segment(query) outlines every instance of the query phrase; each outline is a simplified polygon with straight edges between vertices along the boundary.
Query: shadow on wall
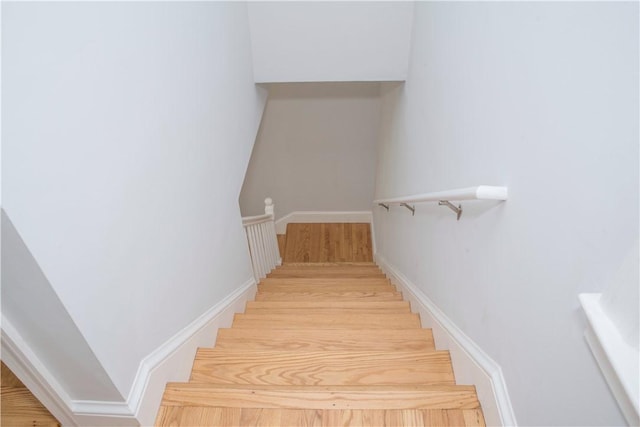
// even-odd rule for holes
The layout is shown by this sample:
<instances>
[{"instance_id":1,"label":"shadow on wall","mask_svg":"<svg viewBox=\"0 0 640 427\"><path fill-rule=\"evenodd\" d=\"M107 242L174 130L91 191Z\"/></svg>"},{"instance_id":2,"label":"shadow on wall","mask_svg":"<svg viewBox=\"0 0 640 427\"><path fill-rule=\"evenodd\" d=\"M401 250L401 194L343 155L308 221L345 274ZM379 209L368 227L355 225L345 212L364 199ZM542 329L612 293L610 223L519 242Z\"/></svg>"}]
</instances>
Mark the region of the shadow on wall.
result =
<instances>
[{"instance_id":1,"label":"shadow on wall","mask_svg":"<svg viewBox=\"0 0 640 427\"><path fill-rule=\"evenodd\" d=\"M2 320L4 325L8 323L19 334L23 341L38 358L59 384L71 400L93 400L114 401L123 399L65 308L36 260L27 247L3 208L1 215L1 278L2 282L1 297Z\"/></svg>"}]
</instances>

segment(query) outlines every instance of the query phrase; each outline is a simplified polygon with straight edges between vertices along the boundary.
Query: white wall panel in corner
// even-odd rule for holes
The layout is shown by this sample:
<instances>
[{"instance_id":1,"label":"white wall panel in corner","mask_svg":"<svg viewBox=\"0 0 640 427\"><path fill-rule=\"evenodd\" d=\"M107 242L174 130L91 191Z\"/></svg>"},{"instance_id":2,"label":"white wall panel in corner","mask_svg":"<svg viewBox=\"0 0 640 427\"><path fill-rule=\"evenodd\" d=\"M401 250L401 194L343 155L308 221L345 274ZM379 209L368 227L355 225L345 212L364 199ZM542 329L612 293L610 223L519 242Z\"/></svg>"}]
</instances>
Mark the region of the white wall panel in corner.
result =
<instances>
[{"instance_id":1,"label":"white wall panel in corner","mask_svg":"<svg viewBox=\"0 0 640 427\"><path fill-rule=\"evenodd\" d=\"M413 2L249 2L249 18L251 32L255 82L373 81L403 81L407 74L413 17Z\"/></svg>"}]
</instances>

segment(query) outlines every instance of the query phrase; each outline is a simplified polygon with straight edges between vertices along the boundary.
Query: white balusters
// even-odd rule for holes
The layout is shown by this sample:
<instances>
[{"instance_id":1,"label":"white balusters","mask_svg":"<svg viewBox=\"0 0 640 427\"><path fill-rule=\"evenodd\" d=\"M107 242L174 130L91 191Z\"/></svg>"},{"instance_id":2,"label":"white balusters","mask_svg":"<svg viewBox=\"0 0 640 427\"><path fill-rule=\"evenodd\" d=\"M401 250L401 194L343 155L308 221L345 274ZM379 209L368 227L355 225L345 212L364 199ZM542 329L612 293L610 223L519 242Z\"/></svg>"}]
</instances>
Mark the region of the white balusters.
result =
<instances>
[{"instance_id":1,"label":"white balusters","mask_svg":"<svg viewBox=\"0 0 640 427\"><path fill-rule=\"evenodd\" d=\"M274 206L271 197L265 200L265 214L257 216L243 218L243 222L247 235L247 239L251 256L253 269L257 281L263 278L274 268L281 263L275 227L274 214Z\"/></svg>"}]
</instances>

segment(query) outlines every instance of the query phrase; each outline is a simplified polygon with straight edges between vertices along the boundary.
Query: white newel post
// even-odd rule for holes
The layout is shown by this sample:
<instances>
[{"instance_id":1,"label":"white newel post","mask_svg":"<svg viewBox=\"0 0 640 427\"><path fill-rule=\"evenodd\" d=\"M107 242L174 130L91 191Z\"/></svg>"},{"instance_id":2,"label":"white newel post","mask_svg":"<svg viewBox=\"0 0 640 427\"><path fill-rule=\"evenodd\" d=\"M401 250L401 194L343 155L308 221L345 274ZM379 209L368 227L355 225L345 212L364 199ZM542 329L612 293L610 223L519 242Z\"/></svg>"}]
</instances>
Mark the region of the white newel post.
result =
<instances>
[{"instance_id":1,"label":"white newel post","mask_svg":"<svg viewBox=\"0 0 640 427\"><path fill-rule=\"evenodd\" d=\"M273 217L274 215L274 208L273 201L271 198L267 197L264 202L265 202L265 214L270 215Z\"/></svg>"}]
</instances>

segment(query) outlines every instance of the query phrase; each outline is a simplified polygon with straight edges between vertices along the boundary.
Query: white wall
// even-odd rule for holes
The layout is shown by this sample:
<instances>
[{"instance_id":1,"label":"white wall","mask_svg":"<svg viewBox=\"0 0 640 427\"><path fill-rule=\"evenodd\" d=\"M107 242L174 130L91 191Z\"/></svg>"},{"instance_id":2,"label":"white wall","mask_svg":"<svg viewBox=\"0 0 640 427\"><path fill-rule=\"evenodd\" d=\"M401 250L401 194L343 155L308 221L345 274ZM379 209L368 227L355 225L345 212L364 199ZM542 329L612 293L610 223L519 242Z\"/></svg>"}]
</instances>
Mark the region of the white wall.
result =
<instances>
[{"instance_id":1,"label":"white wall","mask_svg":"<svg viewBox=\"0 0 640 427\"><path fill-rule=\"evenodd\" d=\"M244 216L264 214L264 197L273 197L277 219L295 211L355 211L370 210L374 187L376 145L380 108L379 83L327 83L293 84L273 84L269 86L269 97L240 197L240 206Z\"/></svg>"},{"instance_id":2,"label":"white wall","mask_svg":"<svg viewBox=\"0 0 640 427\"><path fill-rule=\"evenodd\" d=\"M396 1L386 2L306 2L249 2L249 13L255 77L257 82L363 81L402 80L406 77L413 10L413 2Z\"/></svg>"},{"instance_id":3,"label":"white wall","mask_svg":"<svg viewBox=\"0 0 640 427\"><path fill-rule=\"evenodd\" d=\"M638 240L636 239L635 244L633 244L616 273L612 276L610 281L604 290L600 301L603 310L609 317L616 326L624 341L637 351L640 345L640 313L638 301L640 300L640 287L638 284L638 274L640 263L640 254Z\"/></svg>"},{"instance_id":4,"label":"white wall","mask_svg":"<svg viewBox=\"0 0 640 427\"><path fill-rule=\"evenodd\" d=\"M417 285L470 337L502 366L519 424L526 425L620 425L625 423L582 336L586 323L579 307L579 292L601 292L638 237L638 3L417 3L409 74L404 87L384 87L376 198L460 188L481 184L509 186L509 200L504 203L467 202L460 222L450 210L433 204L419 205L414 218L404 209L374 210L377 252Z\"/></svg>"},{"instance_id":5,"label":"white wall","mask_svg":"<svg viewBox=\"0 0 640 427\"><path fill-rule=\"evenodd\" d=\"M265 91L254 86L246 3L7 3L2 5L2 76L3 204L7 215L61 304L47 310L65 310L70 318L122 396L127 397L141 360L173 335L251 278L252 273L237 201L266 97ZM3 292L20 282L4 281ZM43 322L53 314L43 310L40 315ZM7 314L21 317L18 307ZM60 369L57 376L74 375Z\"/></svg>"}]
</instances>

